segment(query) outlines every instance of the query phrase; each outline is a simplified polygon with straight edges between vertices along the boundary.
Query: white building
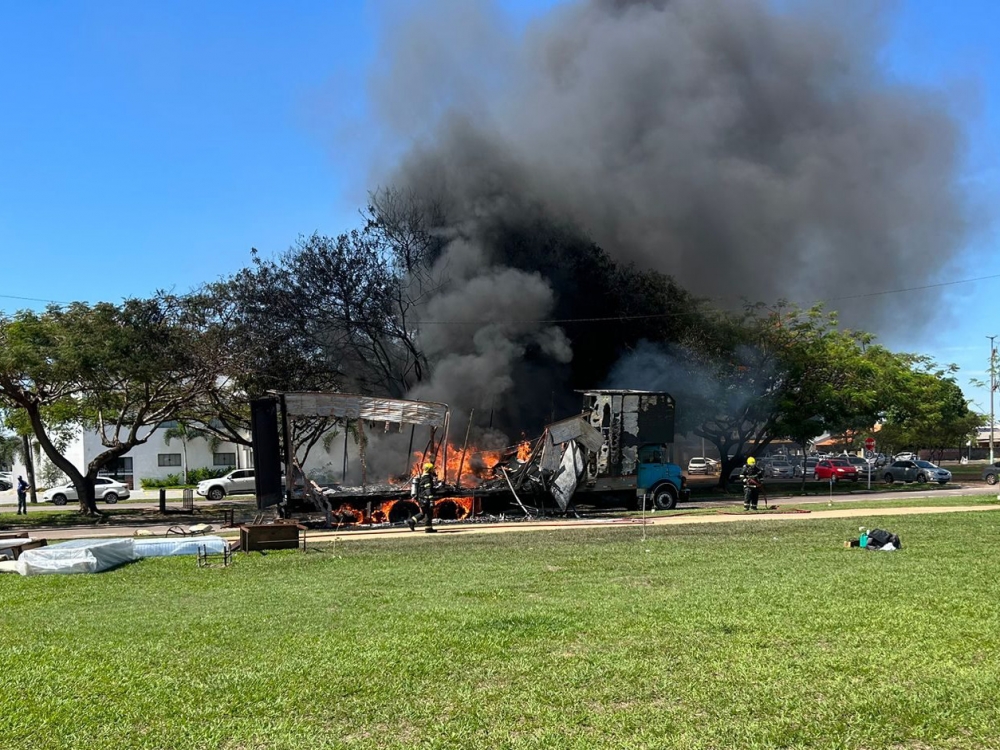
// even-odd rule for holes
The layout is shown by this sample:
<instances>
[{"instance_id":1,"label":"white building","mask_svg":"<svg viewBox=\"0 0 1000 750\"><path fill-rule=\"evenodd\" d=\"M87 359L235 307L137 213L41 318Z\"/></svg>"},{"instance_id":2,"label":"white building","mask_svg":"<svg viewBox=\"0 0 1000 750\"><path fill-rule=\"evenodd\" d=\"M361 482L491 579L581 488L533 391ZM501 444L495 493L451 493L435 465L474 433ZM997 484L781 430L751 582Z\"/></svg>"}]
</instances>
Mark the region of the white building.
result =
<instances>
[{"instance_id":1,"label":"white building","mask_svg":"<svg viewBox=\"0 0 1000 750\"><path fill-rule=\"evenodd\" d=\"M131 449L128 453L107 465L101 473L118 479L133 489L141 489L141 479L163 479L170 475L183 475L184 466L189 470L206 467L212 469L247 468L253 465L251 447L225 442L214 445L208 440L200 437L182 441L175 437L168 444L164 437L168 429L177 423L167 422L157 428L146 442ZM88 463L105 449L96 430L81 430L70 441L62 454L84 473ZM57 473L36 441L32 440L35 467L36 487L41 488L57 482L50 481ZM22 460L12 468L14 475L28 476Z\"/></svg>"}]
</instances>

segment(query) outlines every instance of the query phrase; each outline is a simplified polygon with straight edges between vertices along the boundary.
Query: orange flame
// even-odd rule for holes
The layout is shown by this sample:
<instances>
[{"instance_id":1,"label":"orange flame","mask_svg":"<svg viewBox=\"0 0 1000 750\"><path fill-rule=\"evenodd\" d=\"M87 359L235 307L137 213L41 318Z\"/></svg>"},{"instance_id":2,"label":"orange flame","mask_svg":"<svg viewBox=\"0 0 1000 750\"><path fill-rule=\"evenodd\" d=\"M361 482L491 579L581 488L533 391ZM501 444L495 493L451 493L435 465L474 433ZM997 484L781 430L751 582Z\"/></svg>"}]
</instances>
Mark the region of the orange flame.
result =
<instances>
[{"instance_id":1,"label":"orange flame","mask_svg":"<svg viewBox=\"0 0 1000 750\"><path fill-rule=\"evenodd\" d=\"M492 469L501 459L504 452L497 450L484 450L471 446L464 451L453 446L449 446L446 465L443 449L435 460L433 456L424 457L420 452L414 452L410 477L398 476L389 478L390 484L404 484L409 482L411 478L422 473L424 461L434 463L437 476L442 482L446 478L449 483L468 487L477 485L492 475ZM461 470L461 482L457 480Z\"/></svg>"},{"instance_id":2,"label":"orange flame","mask_svg":"<svg viewBox=\"0 0 1000 750\"><path fill-rule=\"evenodd\" d=\"M517 460L521 462L526 462L531 458L532 448L531 444L528 440L524 440L517 446Z\"/></svg>"},{"instance_id":3,"label":"orange flame","mask_svg":"<svg viewBox=\"0 0 1000 750\"><path fill-rule=\"evenodd\" d=\"M419 513L420 509L415 500L406 498L382 501L378 507L373 509L369 517L365 511L344 503L334 513L340 517L341 524L384 523L398 523ZM436 500L434 504L434 517L445 520L463 520L474 514L475 503L473 497L444 497Z\"/></svg>"}]
</instances>

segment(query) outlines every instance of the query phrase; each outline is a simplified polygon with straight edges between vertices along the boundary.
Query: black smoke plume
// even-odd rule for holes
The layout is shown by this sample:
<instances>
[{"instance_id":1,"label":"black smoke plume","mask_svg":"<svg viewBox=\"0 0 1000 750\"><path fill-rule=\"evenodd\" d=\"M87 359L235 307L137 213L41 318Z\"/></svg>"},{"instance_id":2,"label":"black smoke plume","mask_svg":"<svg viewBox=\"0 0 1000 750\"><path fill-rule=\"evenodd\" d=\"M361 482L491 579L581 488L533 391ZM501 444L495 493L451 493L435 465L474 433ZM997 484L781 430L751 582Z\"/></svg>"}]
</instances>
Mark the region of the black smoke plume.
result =
<instances>
[{"instance_id":1,"label":"black smoke plume","mask_svg":"<svg viewBox=\"0 0 1000 750\"><path fill-rule=\"evenodd\" d=\"M523 30L515 28L494 1L430 0L410 5L390 4L371 87L373 108L400 157L378 175L380 183L403 186L435 206L442 231L461 238L461 248L444 250L480 257L479 271L459 274L426 306L424 317L482 322L454 336L426 327L427 342L437 355L438 370L414 395L442 398L460 408L483 407L484 392L541 391L539 402L552 404L544 361L565 368L573 348L572 386L601 382L624 347L626 329L497 323L502 316L543 319L638 304L623 293L602 288L601 271L611 261L638 279L645 270L669 274L684 289L733 308L742 297L771 303L782 298L803 304L927 283L949 265L967 232L963 200L955 184L963 149L962 135L944 94L897 81L880 61L884 15L851 3L779 5L768 0L581 0L557 6ZM929 293L863 297L844 304L842 320L880 332L926 317ZM580 374L581 360L604 372ZM519 296L503 289L508 281L525 291ZM581 359L579 345L595 350ZM682 291L669 298L682 305Z\"/></svg>"}]
</instances>

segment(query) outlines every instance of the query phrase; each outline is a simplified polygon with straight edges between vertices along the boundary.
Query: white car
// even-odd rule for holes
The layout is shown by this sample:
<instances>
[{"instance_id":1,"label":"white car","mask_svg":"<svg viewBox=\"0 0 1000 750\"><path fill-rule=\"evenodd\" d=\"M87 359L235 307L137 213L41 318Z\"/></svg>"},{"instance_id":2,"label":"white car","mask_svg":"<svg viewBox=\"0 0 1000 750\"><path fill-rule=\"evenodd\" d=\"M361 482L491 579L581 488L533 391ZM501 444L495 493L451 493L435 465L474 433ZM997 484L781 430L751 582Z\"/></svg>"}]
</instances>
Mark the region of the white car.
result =
<instances>
[{"instance_id":1,"label":"white car","mask_svg":"<svg viewBox=\"0 0 1000 750\"><path fill-rule=\"evenodd\" d=\"M694 457L690 459L687 469L688 474L706 474L715 473L718 465L716 461L705 457Z\"/></svg>"},{"instance_id":2,"label":"white car","mask_svg":"<svg viewBox=\"0 0 1000 750\"><path fill-rule=\"evenodd\" d=\"M237 494L254 494L256 490L254 469L236 469L221 477L205 480L199 483L196 490L197 494L214 501L221 500L228 495Z\"/></svg>"},{"instance_id":3,"label":"white car","mask_svg":"<svg viewBox=\"0 0 1000 750\"><path fill-rule=\"evenodd\" d=\"M95 478L95 499L110 504L115 504L121 499L127 499L131 496L127 486L119 481L99 476ZM62 485L51 488L45 491L42 496L43 501L51 501L54 505L63 506L69 501L79 501L78 493L72 483Z\"/></svg>"}]
</instances>

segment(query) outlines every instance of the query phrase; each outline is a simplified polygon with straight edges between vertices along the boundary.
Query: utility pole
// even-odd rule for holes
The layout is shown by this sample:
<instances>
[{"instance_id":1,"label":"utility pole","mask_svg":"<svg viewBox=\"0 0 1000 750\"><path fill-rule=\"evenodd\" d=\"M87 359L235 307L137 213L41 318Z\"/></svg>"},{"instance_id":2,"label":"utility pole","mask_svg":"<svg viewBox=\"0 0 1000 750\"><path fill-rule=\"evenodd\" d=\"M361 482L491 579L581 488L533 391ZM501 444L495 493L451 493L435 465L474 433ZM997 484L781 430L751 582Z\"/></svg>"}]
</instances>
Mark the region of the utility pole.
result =
<instances>
[{"instance_id":1,"label":"utility pole","mask_svg":"<svg viewBox=\"0 0 1000 750\"><path fill-rule=\"evenodd\" d=\"M994 449L994 393L997 387L996 370L996 349L994 345L994 341L998 336L995 335L986 337L990 340L990 349L991 349L989 370L990 372L990 443L989 460L991 465L995 462Z\"/></svg>"}]
</instances>

